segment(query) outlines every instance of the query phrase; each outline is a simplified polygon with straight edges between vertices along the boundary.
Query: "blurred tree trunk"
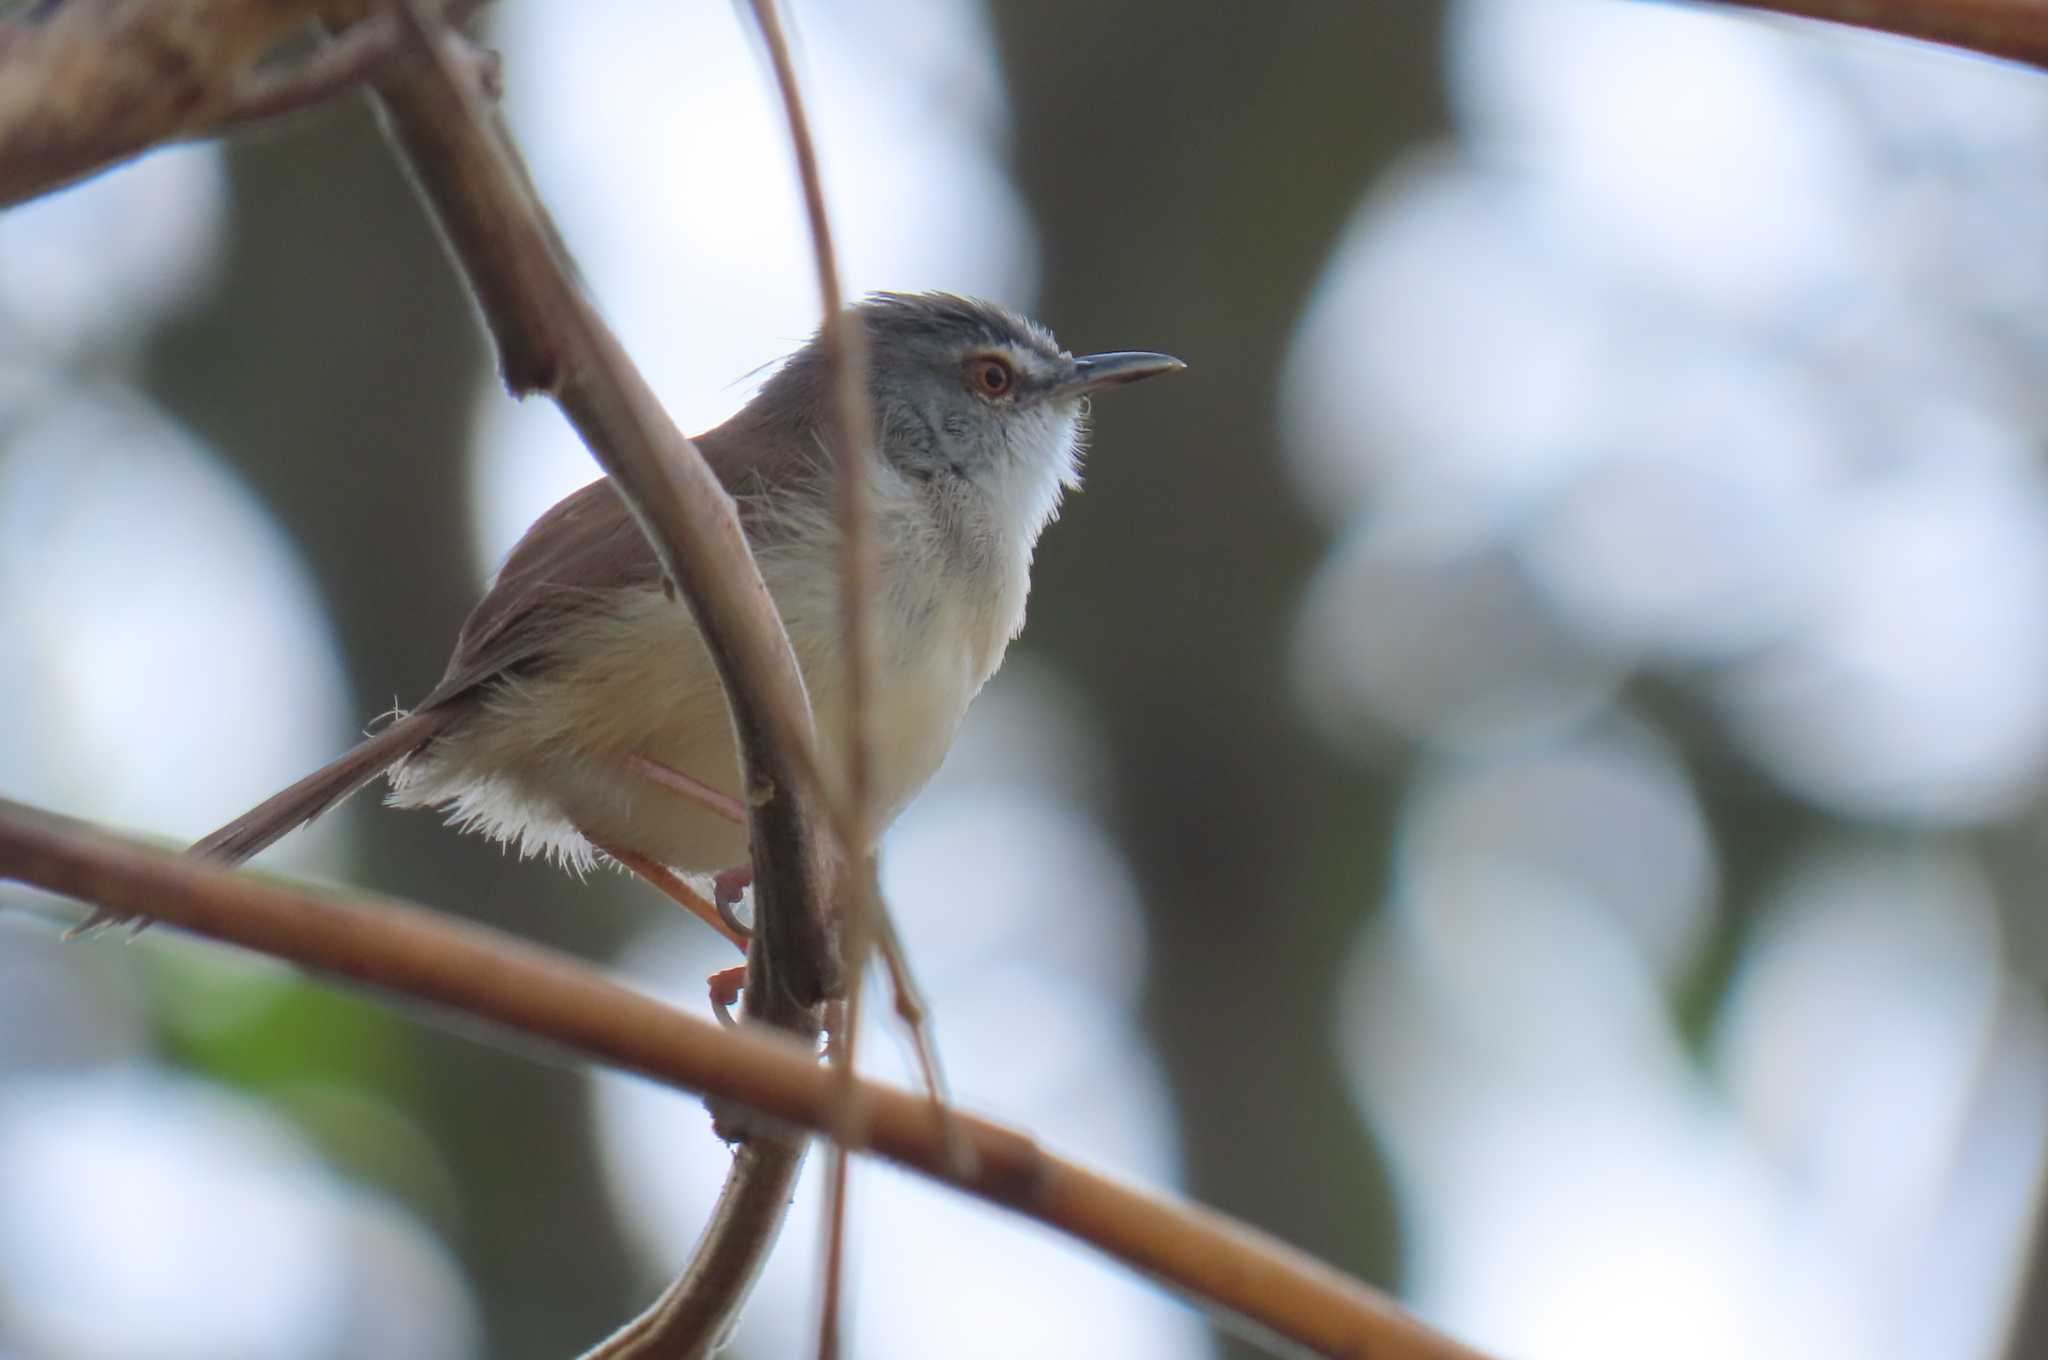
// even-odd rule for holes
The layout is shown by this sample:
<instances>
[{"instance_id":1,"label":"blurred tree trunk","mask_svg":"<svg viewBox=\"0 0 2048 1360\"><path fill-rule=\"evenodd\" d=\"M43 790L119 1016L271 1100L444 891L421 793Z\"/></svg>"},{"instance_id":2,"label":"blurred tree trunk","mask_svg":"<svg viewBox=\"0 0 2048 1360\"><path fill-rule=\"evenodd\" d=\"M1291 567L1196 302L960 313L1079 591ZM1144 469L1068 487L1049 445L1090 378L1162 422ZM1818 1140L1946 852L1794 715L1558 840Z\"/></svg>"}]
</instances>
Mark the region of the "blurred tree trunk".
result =
<instances>
[{"instance_id":1,"label":"blurred tree trunk","mask_svg":"<svg viewBox=\"0 0 2048 1360\"><path fill-rule=\"evenodd\" d=\"M253 486L309 559L338 632L361 721L428 690L477 591L469 538L467 451L472 410L488 358L452 267L365 111L353 105L232 149L233 244L218 292L203 309L160 337L152 356L152 385L163 404L213 442ZM456 1180L462 1218L454 1236L484 1309L488 1355L560 1358L599 1338L634 1306L634 1280L598 1176L579 1075L424 1028L411 1031L418 1085L403 1095L423 1115ZM572 881L441 829L432 817L385 812L367 794L339 815L353 818L359 885L403 894L587 953L603 948L608 916Z\"/></svg>"},{"instance_id":2,"label":"blurred tree trunk","mask_svg":"<svg viewBox=\"0 0 2048 1360\"><path fill-rule=\"evenodd\" d=\"M1042 232L1049 285L1038 312L1074 348L1161 348L1188 360L1189 375L1101 403L1087 487L1042 547L1028 645L1053 651L1098 702L1121 797L1116 813L1145 890L1151 945L1148 1016L1175 1085L1192 1193L1382 1282L1395 1268L1391 1213L1377 1161L1335 1061L1333 1000L1340 966L1381 891L1392 788L1319 748L1298 723L1287 668L1290 626L1304 581L1326 546L1288 486L1273 430L1277 371L1293 326L1332 247L1377 171L1439 122L1437 5L1188 6L1157 1L1106 6L1059 0L1031 5L992 4L1016 118L1015 170Z\"/></svg>"}]
</instances>

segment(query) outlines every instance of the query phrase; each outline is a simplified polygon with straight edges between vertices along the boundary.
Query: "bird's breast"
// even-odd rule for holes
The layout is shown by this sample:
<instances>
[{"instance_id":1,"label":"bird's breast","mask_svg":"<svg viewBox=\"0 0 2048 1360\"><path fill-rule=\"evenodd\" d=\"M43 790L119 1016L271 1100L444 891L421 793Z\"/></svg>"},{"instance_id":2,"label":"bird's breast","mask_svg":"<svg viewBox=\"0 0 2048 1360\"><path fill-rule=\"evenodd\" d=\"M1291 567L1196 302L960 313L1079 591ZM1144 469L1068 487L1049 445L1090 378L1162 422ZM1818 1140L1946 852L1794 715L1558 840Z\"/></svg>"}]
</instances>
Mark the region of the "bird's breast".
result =
<instances>
[{"instance_id":1,"label":"bird's breast","mask_svg":"<svg viewBox=\"0 0 2048 1360\"><path fill-rule=\"evenodd\" d=\"M957 515L940 514L912 488L892 484L879 490L872 529L880 550L868 618L873 683L869 693L874 825L884 827L938 770L969 704L999 663L1022 621L1029 567L1029 548L992 530L971 535L973 551L958 536L976 525ZM822 771L840 783L849 717L841 636L838 545L829 510L811 530L756 544L756 556L798 655L815 714Z\"/></svg>"},{"instance_id":2,"label":"bird's breast","mask_svg":"<svg viewBox=\"0 0 2048 1360\"><path fill-rule=\"evenodd\" d=\"M1012 600L952 579L915 591L883 590L873 620L875 669L870 718L877 825L886 825L925 785L943 762L968 706L999 663L1021 619L1022 595ZM824 759L836 769L848 719L839 677L823 677L815 688L820 736L829 749Z\"/></svg>"}]
</instances>

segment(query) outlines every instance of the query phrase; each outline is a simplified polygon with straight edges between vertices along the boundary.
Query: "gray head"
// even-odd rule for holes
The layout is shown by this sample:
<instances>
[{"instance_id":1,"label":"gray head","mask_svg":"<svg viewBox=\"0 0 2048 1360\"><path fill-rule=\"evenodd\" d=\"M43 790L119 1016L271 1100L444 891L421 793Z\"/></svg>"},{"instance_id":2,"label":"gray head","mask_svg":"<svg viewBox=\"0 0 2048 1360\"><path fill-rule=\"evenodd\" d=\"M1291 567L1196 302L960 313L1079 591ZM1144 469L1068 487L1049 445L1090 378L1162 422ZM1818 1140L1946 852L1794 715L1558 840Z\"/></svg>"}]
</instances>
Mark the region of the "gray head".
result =
<instances>
[{"instance_id":1,"label":"gray head","mask_svg":"<svg viewBox=\"0 0 2048 1360\"><path fill-rule=\"evenodd\" d=\"M1055 507L1062 488L1075 485L1087 398L1102 388L1182 369L1181 361L1159 353L1125 352L1076 357L1061 349L1047 329L997 304L943 293L871 294L854 308L866 328L871 396L880 450L895 473L942 493L991 497L1005 518L1035 536ZM824 346L815 338L764 387L757 401L768 407L823 413Z\"/></svg>"}]
</instances>

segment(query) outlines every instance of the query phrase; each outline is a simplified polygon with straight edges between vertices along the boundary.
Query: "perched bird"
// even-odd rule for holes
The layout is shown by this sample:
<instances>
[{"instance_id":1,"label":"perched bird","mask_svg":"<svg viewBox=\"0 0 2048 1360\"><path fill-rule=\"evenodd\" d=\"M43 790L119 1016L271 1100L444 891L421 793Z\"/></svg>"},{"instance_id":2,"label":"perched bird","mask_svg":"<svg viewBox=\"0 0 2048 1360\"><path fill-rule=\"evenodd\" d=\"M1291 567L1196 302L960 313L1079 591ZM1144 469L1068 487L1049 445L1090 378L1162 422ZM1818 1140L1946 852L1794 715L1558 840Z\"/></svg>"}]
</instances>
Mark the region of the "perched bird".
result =
<instances>
[{"instance_id":1,"label":"perched bird","mask_svg":"<svg viewBox=\"0 0 2048 1360\"><path fill-rule=\"evenodd\" d=\"M689 612L668 596L657 560L609 479L599 479L556 504L528 529L461 630L442 681L420 702L350 751L199 842L194 852L239 863L387 772L393 805L443 809L455 825L579 868L602 856L634 870L741 944L746 936L727 910L746 874L747 836L737 753L718 678ZM1181 369L1180 360L1152 352L1069 356L1043 327L991 303L931 293L873 295L854 309L867 334L869 391L878 455L871 464L876 593L871 605L874 827L883 829L939 768L966 709L1022 626L1035 542L1078 477L1088 395L1103 388ZM789 358L739 413L695 441L730 495L787 630L815 710L823 775L835 780L846 722L837 585L840 564L830 366L817 336ZM676 875L719 872L715 911Z\"/></svg>"}]
</instances>

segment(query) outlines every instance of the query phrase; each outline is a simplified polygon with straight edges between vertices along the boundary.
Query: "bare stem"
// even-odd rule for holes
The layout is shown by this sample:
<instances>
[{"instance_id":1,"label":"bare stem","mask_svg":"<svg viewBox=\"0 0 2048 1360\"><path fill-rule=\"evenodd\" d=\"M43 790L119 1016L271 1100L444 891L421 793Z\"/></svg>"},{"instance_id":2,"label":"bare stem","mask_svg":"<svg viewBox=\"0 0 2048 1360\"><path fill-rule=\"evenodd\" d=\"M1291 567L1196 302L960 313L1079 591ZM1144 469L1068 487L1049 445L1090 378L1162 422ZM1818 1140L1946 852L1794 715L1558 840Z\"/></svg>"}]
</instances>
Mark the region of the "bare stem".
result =
<instances>
[{"instance_id":1,"label":"bare stem","mask_svg":"<svg viewBox=\"0 0 2048 1360\"><path fill-rule=\"evenodd\" d=\"M640 1357L694 1357L710 1354L737 1316L726 1303L746 1299L783 1224L804 1156L805 1141L797 1138L757 1138L735 1150L735 1163L690 1264L646 1311L587 1353L580 1360L636 1360Z\"/></svg>"},{"instance_id":2,"label":"bare stem","mask_svg":"<svg viewBox=\"0 0 2048 1360\"><path fill-rule=\"evenodd\" d=\"M847 1147L862 1136L864 1112L858 1100L855 1061L865 977L866 937L870 916L854 865L843 865L839 900L852 907L843 935L847 983L845 999L834 1007L837 1021L828 1055L831 1071L838 1077L836 1111L828 1155L816 1355L819 1360L835 1360L840 1351L848 1186Z\"/></svg>"},{"instance_id":3,"label":"bare stem","mask_svg":"<svg viewBox=\"0 0 2048 1360\"><path fill-rule=\"evenodd\" d=\"M871 731L872 643L868 615L875 588L876 558L873 536L870 477L874 453L866 388L865 336L855 317L845 309L841 276L814 140L782 20L774 0L749 0L766 46L792 141L807 212L833 388L837 451L841 564L839 588L846 713L842 800L850 843L843 847L849 860L866 855L872 833L872 735Z\"/></svg>"},{"instance_id":4,"label":"bare stem","mask_svg":"<svg viewBox=\"0 0 2048 1360\"><path fill-rule=\"evenodd\" d=\"M363 983L684 1090L714 1094L789 1128L833 1132L840 1107L840 1076L816 1065L810 1045L762 1025L726 1030L622 986L580 960L395 900L323 891L227 869L0 799L0 876L295 963L326 976ZM853 1146L1052 1227L1159 1281L1230 1324L1329 1356L1376 1360L1476 1360L1478 1354L1422 1326L1381 1294L1275 1239L1213 1212L1131 1186L1051 1154L1021 1132L963 1113L956 1122L973 1155L971 1173L960 1173L922 1095L863 1080L856 1089L867 1114L862 1139Z\"/></svg>"},{"instance_id":5,"label":"bare stem","mask_svg":"<svg viewBox=\"0 0 2048 1360\"><path fill-rule=\"evenodd\" d=\"M843 910L842 967L846 983L845 1024L831 1051L844 1094L842 1125L849 1136L857 1136L853 1076L867 958L872 944L875 904L868 861L875 833L873 822L871 690L873 667L869 611L875 592L876 559L870 498L872 425L866 393L865 337L852 312L847 311L815 142L776 0L751 0L751 8L766 46L791 137L813 244L827 353L834 379L841 561L839 591L844 678L843 788L839 791L838 826L842 838L838 900ZM835 1360L839 1353L847 1188L845 1138L830 1153L820 1301L818 1360Z\"/></svg>"}]
</instances>

